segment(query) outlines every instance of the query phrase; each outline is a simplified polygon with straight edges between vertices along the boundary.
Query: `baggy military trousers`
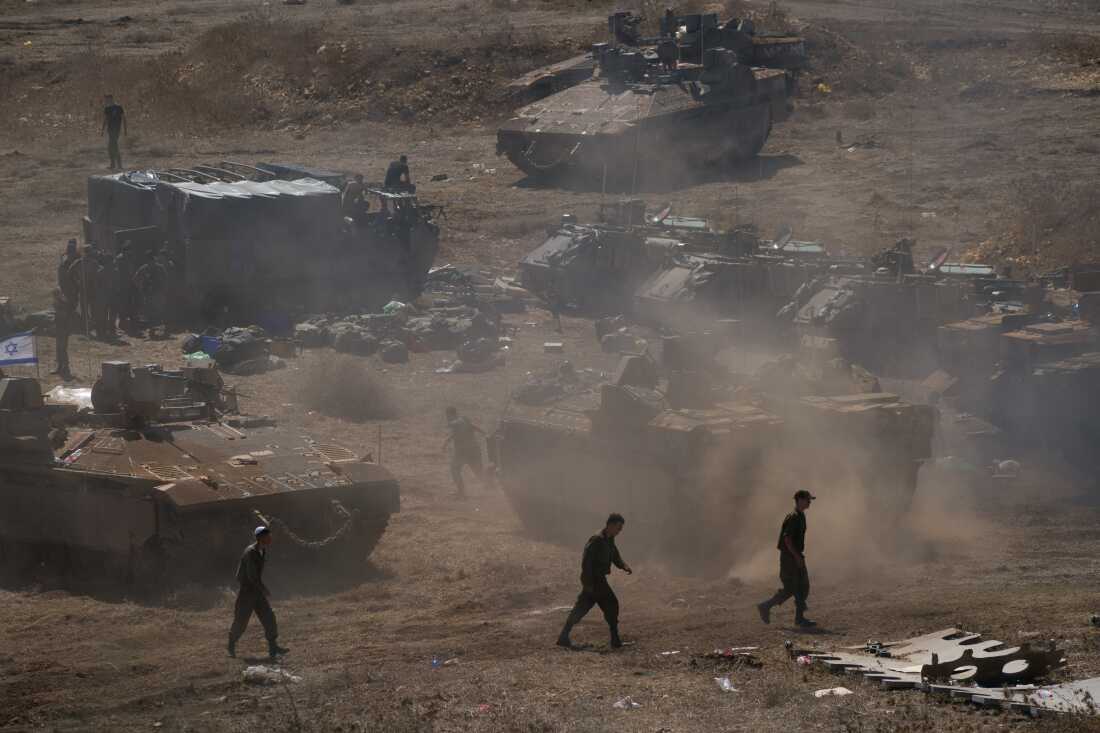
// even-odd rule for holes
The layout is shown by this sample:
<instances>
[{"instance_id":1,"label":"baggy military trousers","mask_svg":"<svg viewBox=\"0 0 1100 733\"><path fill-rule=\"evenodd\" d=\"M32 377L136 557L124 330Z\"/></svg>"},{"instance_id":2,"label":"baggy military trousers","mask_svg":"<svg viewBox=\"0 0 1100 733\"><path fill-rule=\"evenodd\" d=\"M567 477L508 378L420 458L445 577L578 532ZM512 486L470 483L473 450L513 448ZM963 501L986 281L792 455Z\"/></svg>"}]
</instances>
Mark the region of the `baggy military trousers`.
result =
<instances>
[{"instance_id":1,"label":"baggy military trousers","mask_svg":"<svg viewBox=\"0 0 1100 733\"><path fill-rule=\"evenodd\" d=\"M780 551L780 580L783 588L778 589L770 601L770 605L780 605L790 598L794 597L797 611L801 612L806 609L810 586L808 571L804 564L800 567L796 558L789 551Z\"/></svg>"},{"instance_id":2,"label":"baggy military trousers","mask_svg":"<svg viewBox=\"0 0 1100 733\"><path fill-rule=\"evenodd\" d=\"M268 600L261 591L242 588L238 593L235 605L233 622L229 634L230 641L234 644L240 639L247 627L253 612L257 617L264 628L265 636L269 643L274 644L278 635L277 623L275 615Z\"/></svg>"},{"instance_id":3,"label":"baggy military trousers","mask_svg":"<svg viewBox=\"0 0 1100 733\"><path fill-rule=\"evenodd\" d=\"M582 590L578 596L574 606L568 617L567 626L572 629L595 605L599 606L609 627L616 629L618 625L619 609L619 603L617 597L609 585L605 576L600 576L593 581L592 591Z\"/></svg>"}]
</instances>

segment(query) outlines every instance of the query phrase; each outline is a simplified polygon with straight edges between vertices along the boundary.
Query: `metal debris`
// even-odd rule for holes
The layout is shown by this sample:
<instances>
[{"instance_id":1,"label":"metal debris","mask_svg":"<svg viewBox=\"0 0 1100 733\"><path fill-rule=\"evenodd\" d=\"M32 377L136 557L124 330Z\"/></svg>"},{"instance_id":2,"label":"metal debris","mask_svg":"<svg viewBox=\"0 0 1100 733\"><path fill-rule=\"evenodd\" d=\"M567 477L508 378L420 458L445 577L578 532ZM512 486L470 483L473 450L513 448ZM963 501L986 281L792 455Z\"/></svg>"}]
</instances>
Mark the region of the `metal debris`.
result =
<instances>
[{"instance_id":1,"label":"metal debris","mask_svg":"<svg viewBox=\"0 0 1100 733\"><path fill-rule=\"evenodd\" d=\"M884 687L895 689L920 689L968 699L976 704L995 705L1033 714L1043 711L1096 715L1100 713L1096 701L1100 696L1100 677L1052 685L1020 684L1044 678L1067 662L1057 648L1036 649L1027 644L1007 647L1003 642L982 639L981 635L951 628L902 641L882 644L874 642L834 652L795 651L834 670L861 674L869 680L879 679Z\"/></svg>"}]
</instances>

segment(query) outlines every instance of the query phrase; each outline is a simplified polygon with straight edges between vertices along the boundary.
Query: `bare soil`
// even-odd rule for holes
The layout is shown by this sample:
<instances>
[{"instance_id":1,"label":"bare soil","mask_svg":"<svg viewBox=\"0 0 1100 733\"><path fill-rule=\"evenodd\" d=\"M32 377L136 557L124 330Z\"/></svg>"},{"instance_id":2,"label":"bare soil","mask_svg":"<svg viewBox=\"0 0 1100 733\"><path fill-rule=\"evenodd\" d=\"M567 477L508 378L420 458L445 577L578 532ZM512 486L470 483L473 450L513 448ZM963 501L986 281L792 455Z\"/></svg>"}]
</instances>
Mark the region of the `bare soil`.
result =
<instances>
[{"instance_id":1,"label":"bare soil","mask_svg":"<svg viewBox=\"0 0 1100 733\"><path fill-rule=\"evenodd\" d=\"M560 544L532 541L497 489L484 489L465 502L450 498L441 407L451 403L491 429L526 372L549 369L561 358L541 352L552 334L546 313L509 316L518 333L506 367L484 375L436 375L449 353L414 354L408 366L358 360L391 395L395 417L349 421L317 413L302 403L313 374L332 353L307 353L284 371L233 380L250 396L244 405L355 448L375 449L381 426L384 463L402 479L403 505L358 583L281 578L276 546L269 580L297 684L261 689L241 683L245 659L227 660L223 646L231 608L230 567L219 587L186 587L151 601L41 571L6 581L0 593L0 728L15 730L603 731L1096 729L1094 722L1063 718L1025 719L796 667L784 656L783 640L819 648L906 637L955 624L1006 641L1057 639L1072 663L1059 679L1100 676L1100 644L1092 626L1100 511L1078 491L1051 491L1053 477L1033 475L1009 493L959 492L922 485L922 504L894 539L868 544L861 529L824 533L845 510L822 493L810 516L811 611L824 627L815 635L798 635L785 607L764 627L752 606L775 588L769 565L730 558L730 575L697 578L647 563L611 580L622 601L626 650L610 653L595 611L574 634L591 652L560 651L552 643L576 592L580 544L597 527L579 527ZM388 160L406 152L424 199L448 207L440 261L507 271L561 213L587 214L622 191L537 189L495 153L494 123L508 114L499 89L513 75L569 55L601 34L608 3L403 0L345 5L319 0L300 6L200 0L37 2L0 5L0 255L0 292L29 307L45 307L62 243L80 232L86 177L107 168L97 114L102 93L114 92L131 116L123 153L126 165L158 167L221 159L289 161L380 176ZM1095 256L1094 156L1099 147L1095 3L1018 0L980 3L794 0L781 8L809 40L814 67L804 76L796 117L776 130L759 161L726 175L636 193L688 213L757 224L768 233L789 222L799 237L823 239L834 251L869 252L913 234L924 253L937 246L979 251L1033 270ZM176 340L111 346L76 338L72 345L74 369L86 379L105 358L175 363ZM565 354L576 366L611 369L586 320L565 318ZM726 670L692 657L728 645L759 645L763 668ZM845 698L815 700L812 691L842 683L856 692ZM646 539L631 536L629 519L620 544L627 561ZM261 657L260 633L250 628L240 652ZM731 531L752 531L770 548L773 528L743 528L731 517ZM712 679L728 672L740 693L722 693ZM611 707L627 694L643 706L630 712ZM775 501L776 523L788 509L785 490ZM433 670L431 657L454 661Z\"/></svg>"}]
</instances>

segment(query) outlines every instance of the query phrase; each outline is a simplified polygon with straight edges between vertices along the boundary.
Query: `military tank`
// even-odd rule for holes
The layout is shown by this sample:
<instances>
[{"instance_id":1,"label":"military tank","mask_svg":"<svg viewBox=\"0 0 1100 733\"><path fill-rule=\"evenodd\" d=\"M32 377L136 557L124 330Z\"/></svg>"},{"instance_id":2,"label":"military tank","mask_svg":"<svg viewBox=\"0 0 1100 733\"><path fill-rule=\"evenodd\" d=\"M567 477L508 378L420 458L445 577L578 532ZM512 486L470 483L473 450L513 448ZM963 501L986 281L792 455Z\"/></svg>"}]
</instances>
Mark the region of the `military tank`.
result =
<instances>
[{"instance_id":1,"label":"military tank","mask_svg":"<svg viewBox=\"0 0 1100 733\"><path fill-rule=\"evenodd\" d=\"M390 516L400 508L398 481L383 467L343 447L303 436L296 428L278 426L266 419L227 416L199 397L209 393L211 378L194 390L184 373L115 362L105 364L92 398L103 410L88 412L44 400L38 380L17 377L0 380L0 553L9 565L55 559L67 569L153 587L183 579L224 578L254 526L268 523L280 533L280 561L306 572L355 573L380 539Z\"/></svg>"},{"instance_id":2,"label":"military tank","mask_svg":"<svg viewBox=\"0 0 1100 733\"><path fill-rule=\"evenodd\" d=\"M599 44L593 52L600 74L521 108L498 130L497 151L530 177L548 181L568 176L598 182L635 182L651 176L729 165L755 156L764 145L774 124L788 117L795 76L784 69L756 67L740 61L737 52L720 47L702 49L698 63L667 63L642 50Z\"/></svg>"},{"instance_id":3,"label":"military tank","mask_svg":"<svg viewBox=\"0 0 1100 733\"><path fill-rule=\"evenodd\" d=\"M608 16L609 36L615 45L637 49L651 57L657 57L662 44L668 49L675 48L678 61L699 63L706 48L725 48L735 52L739 61L752 66L784 69L796 74L807 65L804 38L786 33L759 33L751 20L734 18L720 23L716 14L668 15L661 19L660 36L647 38L641 31L645 18L629 11L618 11ZM505 87L505 97L517 105L525 105L586 81L594 76L598 67L597 55L603 47L598 45L590 51L531 71L513 80Z\"/></svg>"},{"instance_id":4,"label":"military tank","mask_svg":"<svg viewBox=\"0 0 1100 733\"><path fill-rule=\"evenodd\" d=\"M728 398L696 402L677 399L676 378L660 389L617 381L547 406L514 405L500 422L489 444L505 494L526 527L538 537L575 542L613 510L624 513L652 556L697 568L721 568L749 549L744 543L761 497L789 500L792 486L810 485L824 491L831 486L857 487L871 498L873 515L886 527L906 511L917 486L917 474L922 462L930 457L935 409L908 403L892 394L778 395L756 402ZM696 372L686 376L697 386L705 375Z\"/></svg>"}]
</instances>

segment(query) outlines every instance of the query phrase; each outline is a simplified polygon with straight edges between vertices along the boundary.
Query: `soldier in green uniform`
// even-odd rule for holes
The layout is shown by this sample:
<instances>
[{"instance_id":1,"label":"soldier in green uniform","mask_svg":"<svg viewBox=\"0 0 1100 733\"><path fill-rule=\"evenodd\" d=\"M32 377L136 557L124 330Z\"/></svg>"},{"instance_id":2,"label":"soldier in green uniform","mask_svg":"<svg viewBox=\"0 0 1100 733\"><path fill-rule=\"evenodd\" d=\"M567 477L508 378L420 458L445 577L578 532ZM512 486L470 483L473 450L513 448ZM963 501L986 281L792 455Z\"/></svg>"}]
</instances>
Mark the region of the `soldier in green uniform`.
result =
<instances>
[{"instance_id":1,"label":"soldier in green uniform","mask_svg":"<svg viewBox=\"0 0 1100 733\"><path fill-rule=\"evenodd\" d=\"M261 578L266 560L266 552L272 541L272 535L269 527L261 525L254 530L255 542L247 547L239 562L236 575L239 586L234 613L234 619L229 632L227 649L230 657L236 657L236 644L246 629L252 614L255 613L263 626L268 645L269 655L273 658L288 651L277 644L278 629L275 615L268 600L270 593Z\"/></svg>"},{"instance_id":2,"label":"soldier in green uniform","mask_svg":"<svg viewBox=\"0 0 1100 733\"><path fill-rule=\"evenodd\" d=\"M68 349L68 342L76 317L75 310L62 289L59 287L54 289L53 296L55 343L55 349L57 365L56 369L51 373L59 375L65 382L73 379L70 367Z\"/></svg>"},{"instance_id":3,"label":"soldier in green uniform","mask_svg":"<svg viewBox=\"0 0 1100 733\"><path fill-rule=\"evenodd\" d=\"M456 487L456 496L465 497L465 488L462 472L464 467L469 466L481 482L486 483L483 469L481 448L476 435L485 433L466 418L459 416L456 408L447 406L445 413L449 434L443 445L443 451L453 442L453 451L450 464L451 474Z\"/></svg>"},{"instance_id":4,"label":"soldier in green uniform","mask_svg":"<svg viewBox=\"0 0 1100 733\"><path fill-rule=\"evenodd\" d=\"M780 578L782 585L771 598L756 606L763 623L770 623L770 612L773 607L781 604L791 597L795 598L795 625L805 628L817 626L815 622L805 618L804 613L807 607L807 600L810 589L809 577L804 555L806 527L805 512L815 498L808 490L799 490L794 494L795 510L786 516L782 524L777 547L780 553Z\"/></svg>"},{"instance_id":5,"label":"soldier in green uniform","mask_svg":"<svg viewBox=\"0 0 1100 733\"><path fill-rule=\"evenodd\" d=\"M625 521L622 515L613 512L608 518L603 530L589 539L582 554L581 575L582 590L557 640L559 646L571 648L570 631L595 605L599 606L610 629L610 647L619 649L623 645L618 631L619 603L607 580L612 564L631 575L633 570L623 560L616 546L615 538L623 529Z\"/></svg>"}]
</instances>

